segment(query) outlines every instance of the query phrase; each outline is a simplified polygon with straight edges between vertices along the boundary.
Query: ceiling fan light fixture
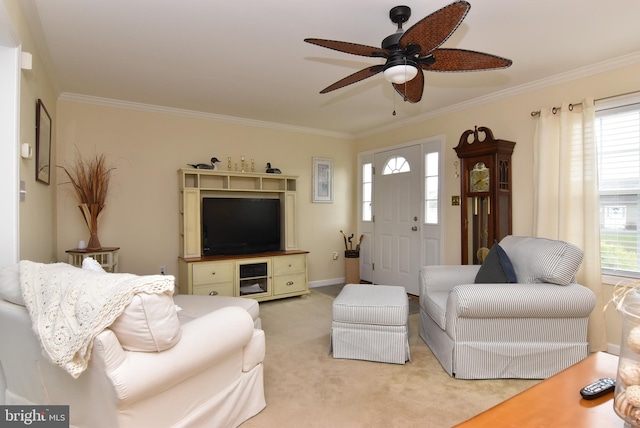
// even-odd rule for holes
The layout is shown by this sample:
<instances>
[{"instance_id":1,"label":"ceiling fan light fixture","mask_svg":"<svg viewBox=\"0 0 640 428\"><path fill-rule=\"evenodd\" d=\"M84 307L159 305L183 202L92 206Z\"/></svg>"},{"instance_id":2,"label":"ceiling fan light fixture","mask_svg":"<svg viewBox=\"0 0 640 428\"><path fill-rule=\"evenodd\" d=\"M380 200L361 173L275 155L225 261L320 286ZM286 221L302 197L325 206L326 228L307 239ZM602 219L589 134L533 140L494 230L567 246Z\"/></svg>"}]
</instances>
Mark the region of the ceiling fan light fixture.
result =
<instances>
[{"instance_id":1,"label":"ceiling fan light fixture","mask_svg":"<svg viewBox=\"0 0 640 428\"><path fill-rule=\"evenodd\" d=\"M382 72L386 80L392 83L395 91L402 95L405 101L416 103L422 99L424 88L424 71L443 72L456 72L500 69L509 67L513 61L498 56L464 49L439 48L457 30L470 9L470 4L464 0L455 0L450 4L441 8L422 19L405 31L401 25L408 20L412 10L407 6L396 6L390 10L389 17L398 27L396 32L386 37L382 42L381 48L354 43L322 39L305 39L306 42L337 51L366 57L386 59L384 64L369 66L340 80L319 92L323 94L363 80Z\"/></svg>"},{"instance_id":2,"label":"ceiling fan light fixture","mask_svg":"<svg viewBox=\"0 0 640 428\"><path fill-rule=\"evenodd\" d=\"M403 84L411 80L417 76L418 70L415 66L408 64L397 64L399 65L394 65L385 69L383 73L386 80L392 83L399 84Z\"/></svg>"}]
</instances>

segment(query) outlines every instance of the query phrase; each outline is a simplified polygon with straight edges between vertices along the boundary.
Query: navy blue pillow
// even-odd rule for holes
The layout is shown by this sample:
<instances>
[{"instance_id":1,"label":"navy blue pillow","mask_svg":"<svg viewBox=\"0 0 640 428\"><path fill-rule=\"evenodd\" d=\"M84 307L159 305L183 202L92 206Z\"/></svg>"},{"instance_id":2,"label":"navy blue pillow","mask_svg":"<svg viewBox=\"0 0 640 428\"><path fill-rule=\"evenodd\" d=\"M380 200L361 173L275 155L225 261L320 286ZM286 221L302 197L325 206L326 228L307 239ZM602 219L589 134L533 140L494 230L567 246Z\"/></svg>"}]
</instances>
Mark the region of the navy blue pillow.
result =
<instances>
[{"instance_id":1,"label":"navy blue pillow","mask_svg":"<svg viewBox=\"0 0 640 428\"><path fill-rule=\"evenodd\" d=\"M493 248L496 248L499 256L501 266L507 279L507 283L517 283L517 277L513 266L508 256L502 247L496 242L495 243Z\"/></svg>"},{"instance_id":2,"label":"navy blue pillow","mask_svg":"<svg viewBox=\"0 0 640 428\"><path fill-rule=\"evenodd\" d=\"M497 242L496 242L488 253L475 278L475 283L516 283L517 280L513 266L507 255Z\"/></svg>"}]
</instances>

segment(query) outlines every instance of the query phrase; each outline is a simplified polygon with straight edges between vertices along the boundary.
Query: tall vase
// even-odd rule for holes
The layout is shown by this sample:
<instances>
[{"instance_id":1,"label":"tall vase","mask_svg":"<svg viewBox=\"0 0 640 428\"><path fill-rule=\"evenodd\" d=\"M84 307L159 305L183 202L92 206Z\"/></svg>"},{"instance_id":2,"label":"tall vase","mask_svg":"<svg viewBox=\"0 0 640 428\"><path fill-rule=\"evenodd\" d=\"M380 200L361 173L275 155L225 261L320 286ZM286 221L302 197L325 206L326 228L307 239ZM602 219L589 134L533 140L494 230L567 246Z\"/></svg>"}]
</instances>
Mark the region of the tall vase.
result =
<instances>
[{"instance_id":1,"label":"tall vase","mask_svg":"<svg viewBox=\"0 0 640 428\"><path fill-rule=\"evenodd\" d=\"M626 427L640 427L640 292L636 289L625 294L624 298L617 307L618 311L622 318L623 323L622 334L614 400L614 409L618 416L624 420Z\"/></svg>"},{"instance_id":2,"label":"tall vase","mask_svg":"<svg viewBox=\"0 0 640 428\"><path fill-rule=\"evenodd\" d=\"M99 204L81 204L80 208L82 212L89 230L90 236L87 246L87 250L98 250L102 248L98 237L98 224L101 212Z\"/></svg>"}]
</instances>

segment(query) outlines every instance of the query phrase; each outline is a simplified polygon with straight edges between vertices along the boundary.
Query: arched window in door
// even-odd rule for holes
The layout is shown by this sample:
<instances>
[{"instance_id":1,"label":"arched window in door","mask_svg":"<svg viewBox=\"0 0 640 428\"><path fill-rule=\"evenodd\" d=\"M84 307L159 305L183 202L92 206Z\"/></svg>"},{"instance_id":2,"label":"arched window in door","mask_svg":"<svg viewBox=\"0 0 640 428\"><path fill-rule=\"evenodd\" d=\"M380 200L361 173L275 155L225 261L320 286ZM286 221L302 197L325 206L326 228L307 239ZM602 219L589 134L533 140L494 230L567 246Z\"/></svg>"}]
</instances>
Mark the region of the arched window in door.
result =
<instances>
[{"instance_id":1,"label":"arched window in door","mask_svg":"<svg viewBox=\"0 0 640 428\"><path fill-rule=\"evenodd\" d=\"M382 174L385 175L402 173L406 172L410 172L411 168L408 162L404 157L400 156L396 156L389 159L385 165Z\"/></svg>"}]
</instances>

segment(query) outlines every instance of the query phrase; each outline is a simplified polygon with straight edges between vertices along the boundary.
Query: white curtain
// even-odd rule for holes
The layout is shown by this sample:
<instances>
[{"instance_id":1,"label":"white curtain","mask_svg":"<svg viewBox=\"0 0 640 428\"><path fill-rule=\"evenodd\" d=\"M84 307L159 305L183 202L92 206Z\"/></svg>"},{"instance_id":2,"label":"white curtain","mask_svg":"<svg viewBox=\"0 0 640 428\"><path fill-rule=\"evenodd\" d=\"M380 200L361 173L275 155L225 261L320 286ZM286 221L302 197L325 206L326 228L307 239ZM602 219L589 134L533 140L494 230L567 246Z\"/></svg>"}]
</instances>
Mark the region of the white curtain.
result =
<instances>
[{"instance_id":1,"label":"white curtain","mask_svg":"<svg viewBox=\"0 0 640 428\"><path fill-rule=\"evenodd\" d=\"M596 146L594 130L595 115L594 100L590 98L577 105L564 103L561 108L541 108L534 140L534 232L535 236L561 240L575 244L584 251L584 260L577 276L577 281L592 290L596 296L596 306L590 317L588 335L591 352L606 350L606 334L604 322L600 254L599 202Z\"/></svg>"}]
</instances>

